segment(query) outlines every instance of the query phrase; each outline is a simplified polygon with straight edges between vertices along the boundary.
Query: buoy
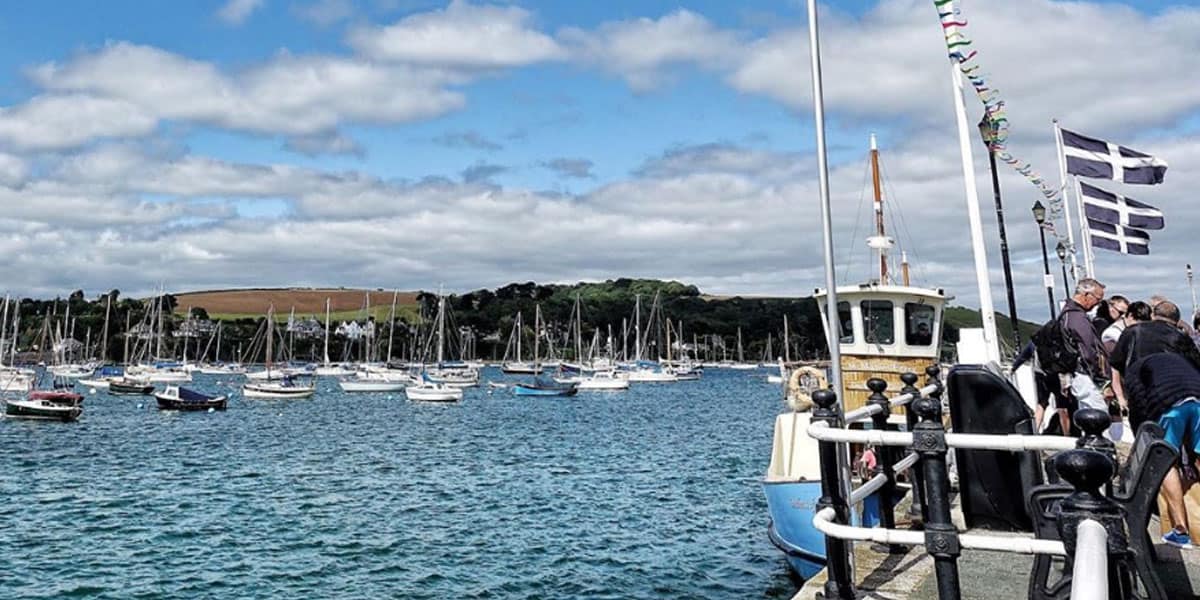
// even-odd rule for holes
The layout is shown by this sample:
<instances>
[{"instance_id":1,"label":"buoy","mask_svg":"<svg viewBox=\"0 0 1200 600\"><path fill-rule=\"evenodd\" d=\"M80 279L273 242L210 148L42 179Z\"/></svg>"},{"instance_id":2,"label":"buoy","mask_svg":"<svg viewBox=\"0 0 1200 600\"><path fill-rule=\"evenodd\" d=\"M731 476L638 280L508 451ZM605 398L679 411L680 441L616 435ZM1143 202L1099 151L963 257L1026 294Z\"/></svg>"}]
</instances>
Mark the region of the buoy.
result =
<instances>
[{"instance_id":1,"label":"buoy","mask_svg":"<svg viewBox=\"0 0 1200 600\"><path fill-rule=\"evenodd\" d=\"M138 403L136 407L140 409L144 407L144 404L140 403Z\"/></svg>"},{"instance_id":2,"label":"buoy","mask_svg":"<svg viewBox=\"0 0 1200 600\"><path fill-rule=\"evenodd\" d=\"M207 412L211 413L215 411L215 409L211 407L208 410L207 408Z\"/></svg>"},{"instance_id":3,"label":"buoy","mask_svg":"<svg viewBox=\"0 0 1200 600\"><path fill-rule=\"evenodd\" d=\"M89 393L94 395L95 394L97 393L95 388L89 388Z\"/></svg>"}]
</instances>

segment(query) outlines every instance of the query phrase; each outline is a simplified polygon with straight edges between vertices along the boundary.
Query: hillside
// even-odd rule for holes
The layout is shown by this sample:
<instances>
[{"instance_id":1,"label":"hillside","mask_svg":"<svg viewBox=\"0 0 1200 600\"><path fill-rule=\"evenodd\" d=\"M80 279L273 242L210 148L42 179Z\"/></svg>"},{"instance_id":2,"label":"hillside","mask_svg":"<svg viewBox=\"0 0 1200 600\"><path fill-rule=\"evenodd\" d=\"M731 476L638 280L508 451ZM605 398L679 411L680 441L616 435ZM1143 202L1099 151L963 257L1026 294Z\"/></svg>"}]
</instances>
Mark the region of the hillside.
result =
<instances>
[{"instance_id":1,"label":"hillside","mask_svg":"<svg viewBox=\"0 0 1200 600\"><path fill-rule=\"evenodd\" d=\"M951 342L957 340L957 330L964 328L978 328L982 326L982 320L979 310L962 307L951 306L946 308L944 319L947 334L946 341ZM1011 344L1011 328L1010 319L1000 312L996 312L995 317L1002 348L1009 348ZM1022 344L1027 343L1031 337L1040 327L1042 323L1034 323L1018 319L1018 326ZM949 335L952 330L954 332L953 336Z\"/></svg>"},{"instance_id":2,"label":"hillside","mask_svg":"<svg viewBox=\"0 0 1200 600\"><path fill-rule=\"evenodd\" d=\"M393 298L393 291L338 288L265 288L261 289L238 289L194 292L175 294L176 313L182 315L190 308L203 308L211 318L226 320L258 317L266 313L269 306L273 304L278 315L283 319L294 308L297 315L324 315L326 298L330 301L330 309L335 319L344 319L361 316L368 293L370 297L371 314L379 318L386 318ZM397 313L415 316L418 307L417 292L400 292L397 298Z\"/></svg>"}]
</instances>

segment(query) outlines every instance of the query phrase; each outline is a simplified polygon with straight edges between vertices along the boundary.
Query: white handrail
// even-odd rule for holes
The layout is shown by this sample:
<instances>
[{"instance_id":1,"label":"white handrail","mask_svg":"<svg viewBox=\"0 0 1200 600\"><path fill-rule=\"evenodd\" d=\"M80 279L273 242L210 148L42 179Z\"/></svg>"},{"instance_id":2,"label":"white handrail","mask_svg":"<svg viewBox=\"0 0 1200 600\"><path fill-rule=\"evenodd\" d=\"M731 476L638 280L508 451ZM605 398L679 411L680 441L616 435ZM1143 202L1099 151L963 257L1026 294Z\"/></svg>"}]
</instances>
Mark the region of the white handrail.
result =
<instances>
[{"instance_id":1,"label":"white handrail","mask_svg":"<svg viewBox=\"0 0 1200 600\"><path fill-rule=\"evenodd\" d=\"M951 447L960 448L1017 451L1034 450L1068 450L1076 447L1076 439L1072 437L1012 434L976 434L946 433L946 442ZM870 444L905 447L913 444L913 433L875 430L856 430L832 428L824 421L818 421L810 424L807 432L810 437L819 441L846 443Z\"/></svg>"},{"instance_id":2,"label":"white handrail","mask_svg":"<svg viewBox=\"0 0 1200 600\"><path fill-rule=\"evenodd\" d=\"M1079 524L1076 535L1076 549L1072 574L1071 600L1103 600L1108 598L1107 532L1102 524L1090 519L1084 519Z\"/></svg>"},{"instance_id":3,"label":"white handrail","mask_svg":"<svg viewBox=\"0 0 1200 600\"><path fill-rule=\"evenodd\" d=\"M918 395L914 396L911 392L899 395L889 400L889 405L893 408L907 405L916 398L926 396L931 393L935 392L938 388L938 384L930 384L918 390ZM877 414L882 410L880 406L875 404L867 404L867 405L846 413L843 417L846 423L852 423L867 419Z\"/></svg>"},{"instance_id":4,"label":"white handrail","mask_svg":"<svg viewBox=\"0 0 1200 600\"><path fill-rule=\"evenodd\" d=\"M816 512L812 521L815 528L826 535L839 539L858 541L869 541L886 544L923 545L925 541L924 533L920 532L878 528L865 528L833 523L835 512L831 506ZM1036 539L1024 537L1005 537L970 534L961 534L958 539L962 548L1028 554L1045 554L1066 556L1065 545L1061 541Z\"/></svg>"},{"instance_id":5,"label":"white handrail","mask_svg":"<svg viewBox=\"0 0 1200 600\"><path fill-rule=\"evenodd\" d=\"M881 473L876 475L856 489L851 492L849 504L856 505L868 496L877 491L886 483L887 479L885 474ZM913 466L919 458L919 454L911 453L893 466L893 471L898 472L903 471Z\"/></svg>"}]
</instances>

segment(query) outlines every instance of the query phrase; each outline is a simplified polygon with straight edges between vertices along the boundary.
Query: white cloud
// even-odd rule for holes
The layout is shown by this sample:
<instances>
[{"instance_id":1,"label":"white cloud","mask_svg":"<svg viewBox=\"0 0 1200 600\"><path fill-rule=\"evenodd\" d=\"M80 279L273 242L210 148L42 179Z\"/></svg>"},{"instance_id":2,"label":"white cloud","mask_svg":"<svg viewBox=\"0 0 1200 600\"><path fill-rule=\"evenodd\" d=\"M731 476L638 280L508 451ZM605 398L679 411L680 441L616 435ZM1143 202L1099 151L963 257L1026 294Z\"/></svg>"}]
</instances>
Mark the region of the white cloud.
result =
<instances>
[{"instance_id":1,"label":"white cloud","mask_svg":"<svg viewBox=\"0 0 1200 600\"><path fill-rule=\"evenodd\" d=\"M348 36L348 43L364 55L377 59L411 64L471 68L493 68L510 67L563 58L562 48L552 38L529 27L530 12L515 6L474 5L460 0L454 0L443 10L415 14L386 27L365 26L352 29Z\"/></svg>"},{"instance_id":2,"label":"white cloud","mask_svg":"<svg viewBox=\"0 0 1200 600\"><path fill-rule=\"evenodd\" d=\"M738 39L734 33L720 30L702 16L682 8L658 19L643 18L627 21L603 23L595 32L574 28L566 28L558 34L570 48L575 59L621 75L634 89L648 89L658 84L666 67L693 64L714 69L732 66L740 52Z\"/></svg>"},{"instance_id":3,"label":"white cloud","mask_svg":"<svg viewBox=\"0 0 1200 600\"><path fill-rule=\"evenodd\" d=\"M76 146L98 138L143 136L152 132L156 126L156 120L139 107L127 101L81 93L75 94L37 96L23 104L10 108L0 109L0 141L24 149L46 149Z\"/></svg>"},{"instance_id":4,"label":"white cloud","mask_svg":"<svg viewBox=\"0 0 1200 600\"><path fill-rule=\"evenodd\" d=\"M244 23L251 13L260 8L264 2L263 0L228 0L219 10L217 15L221 20L230 25L240 25Z\"/></svg>"},{"instance_id":5,"label":"white cloud","mask_svg":"<svg viewBox=\"0 0 1200 600\"><path fill-rule=\"evenodd\" d=\"M27 163L24 159L10 154L0 153L0 186L16 187L22 184L28 175L29 168Z\"/></svg>"}]
</instances>

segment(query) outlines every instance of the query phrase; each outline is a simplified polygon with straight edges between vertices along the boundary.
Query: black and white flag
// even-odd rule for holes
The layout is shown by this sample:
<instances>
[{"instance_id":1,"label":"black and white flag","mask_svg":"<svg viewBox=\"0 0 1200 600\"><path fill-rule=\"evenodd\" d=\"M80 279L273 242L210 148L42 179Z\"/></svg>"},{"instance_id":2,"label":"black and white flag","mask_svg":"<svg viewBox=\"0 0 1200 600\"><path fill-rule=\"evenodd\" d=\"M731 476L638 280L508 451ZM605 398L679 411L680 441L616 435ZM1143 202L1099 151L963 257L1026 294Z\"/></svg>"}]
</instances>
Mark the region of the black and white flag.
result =
<instances>
[{"instance_id":1,"label":"black and white flag","mask_svg":"<svg viewBox=\"0 0 1200 600\"><path fill-rule=\"evenodd\" d=\"M1146 230L1158 230L1164 228L1164 215L1159 209L1130 198L1115 194L1093 186L1080 182L1080 188L1087 218L1114 225L1118 225Z\"/></svg>"},{"instance_id":2,"label":"black and white flag","mask_svg":"<svg viewBox=\"0 0 1200 600\"><path fill-rule=\"evenodd\" d=\"M1133 255L1148 255L1150 236L1144 231L1103 222L1088 218L1089 236L1093 247L1100 248Z\"/></svg>"},{"instance_id":3,"label":"black and white flag","mask_svg":"<svg viewBox=\"0 0 1200 600\"><path fill-rule=\"evenodd\" d=\"M1061 132L1068 173L1084 177L1108 179L1129 184L1157 184L1162 182L1167 168L1167 163L1155 157L1112 143L1085 136L1063 129Z\"/></svg>"}]
</instances>

